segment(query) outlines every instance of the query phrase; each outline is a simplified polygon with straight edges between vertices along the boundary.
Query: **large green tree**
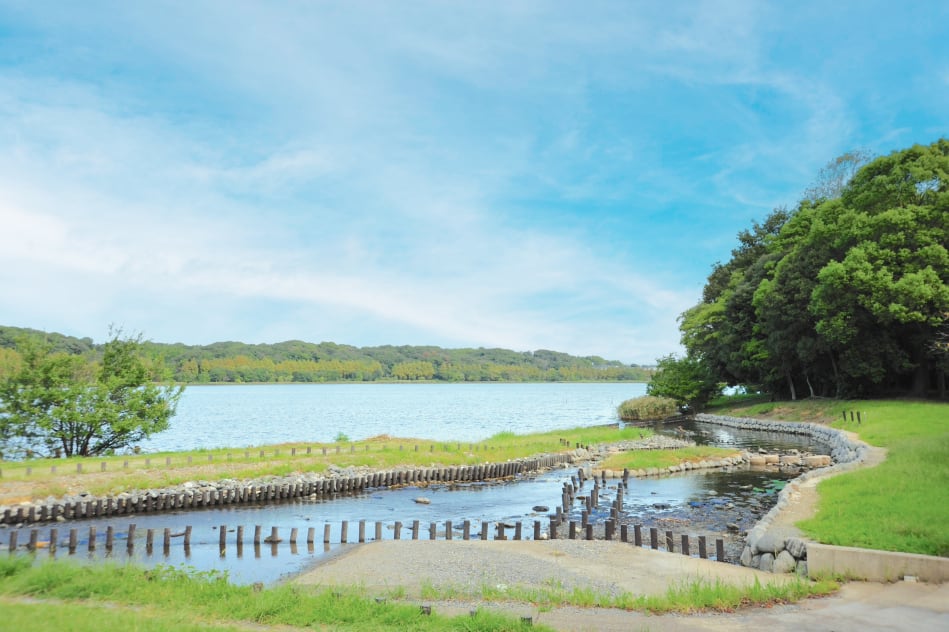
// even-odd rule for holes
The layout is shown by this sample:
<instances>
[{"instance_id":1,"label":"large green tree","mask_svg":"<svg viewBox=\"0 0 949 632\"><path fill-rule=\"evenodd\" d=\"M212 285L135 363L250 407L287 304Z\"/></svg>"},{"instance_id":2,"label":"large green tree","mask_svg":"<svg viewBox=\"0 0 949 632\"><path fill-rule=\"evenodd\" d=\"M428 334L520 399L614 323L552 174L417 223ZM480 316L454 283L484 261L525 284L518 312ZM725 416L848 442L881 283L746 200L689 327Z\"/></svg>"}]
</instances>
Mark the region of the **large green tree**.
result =
<instances>
[{"instance_id":1,"label":"large green tree","mask_svg":"<svg viewBox=\"0 0 949 632\"><path fill-rule=\"evenodd\" d=\"M22 357L18 369L0 383L0 447L5 455L84 456L107 454L132 445L152 434L166 429L183 391L183 386L153 383L150 366L141 355L142 339L125 337L117 332L104 346L101 360L93 363L85 356L53 351L48 343L34 339L24 339L19 346Z\"/></svg>"},{"instance_id":2,"label":"large green tree","mask_svg":"<svg viewBox=\"0 0 949 632\"><path fill-rule=\"evenodd\" d=\"M943 139L927 146L915 146L877 159L859 168L866 156L847 153L823 171L819 183L794 211L774 213L767 221L739 234L739 246L728 263L715 265L703 292L703 300L680 317L682 340L690 357L698 358L724 382L762 388L775 396L795 398L801 394L843 397L907 393L919 396L934 392L945 397L947 360L944 341L949 303L949 140Z\"/></svg>"}]
</instances>

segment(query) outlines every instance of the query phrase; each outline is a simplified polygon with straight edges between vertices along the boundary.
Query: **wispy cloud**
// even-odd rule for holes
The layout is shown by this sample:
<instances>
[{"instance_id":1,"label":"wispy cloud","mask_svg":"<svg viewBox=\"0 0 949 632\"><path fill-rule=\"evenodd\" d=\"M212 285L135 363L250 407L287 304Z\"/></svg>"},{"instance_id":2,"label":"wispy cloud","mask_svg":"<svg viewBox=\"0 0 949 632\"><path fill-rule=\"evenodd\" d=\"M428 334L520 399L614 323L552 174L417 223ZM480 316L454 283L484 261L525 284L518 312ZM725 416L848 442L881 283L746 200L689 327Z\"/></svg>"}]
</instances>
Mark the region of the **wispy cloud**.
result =
<instances>
[{"instance_id":1,"label":"wispy cloud","mask_svg":"<svg viewBox=\"0 0 949 632\"><path fill-rule=\"evenodd\" d=\"M842 150L864 145L886 148L922 130L945 129L941 110L920 110L898 139L884 136L900 99L865 109L835 71L853 42L794 57L782 44L807 35L826 43L845 9L823 16L760 3L718 2L657 6L623 3L484 3L462 6L420 1L390 5L161 5L105 3L98 8L30 5L0 11L9 38L0 43L0 270L0 321L99 336L116 321L156 339L181 341L323 339L354 344L404 343L547 348L647 363L678 346L675 317L696 299L712 261L728 256L736 232L780 203L792 203L817 168ZM867 64L889 51L868 40L859 43ZM913 33L945 59L934 31ZM891 77L867 78L872 89L890 89Z\"/></svg>"}]
</instances>

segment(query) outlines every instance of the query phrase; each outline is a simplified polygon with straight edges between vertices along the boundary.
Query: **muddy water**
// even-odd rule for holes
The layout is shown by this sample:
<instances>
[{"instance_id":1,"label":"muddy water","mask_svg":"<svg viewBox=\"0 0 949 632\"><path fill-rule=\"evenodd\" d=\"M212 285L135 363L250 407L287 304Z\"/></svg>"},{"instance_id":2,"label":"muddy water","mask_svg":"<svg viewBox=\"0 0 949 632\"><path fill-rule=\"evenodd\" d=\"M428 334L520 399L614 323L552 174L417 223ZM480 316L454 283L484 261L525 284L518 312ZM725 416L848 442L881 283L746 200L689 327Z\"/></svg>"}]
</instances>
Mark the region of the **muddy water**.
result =
<instances>
[{"instance_id":1,"label":"muddy water","mask_svg":"<svg viewBox=\"0 0 949 632\"><path fill-rule=\"evenodd\" d=\"M444 539L444 521L452 521L455 538L460 538L463 521L470 520L472 537L479 537L483 521L489 522L489 538L496 537L495 523L522 523L524 539L532 537L534 521L540 521L545 532L549 524L549 516L560 502L562 486L577 474L575 469L561 469L511 482L382 489L332 500L301 500L274 505L240 506L154 515L124 516L120 519L74 521L39 528L39 541L48 541L51 526L58 528L58 549L54 556L96 561L110 559L120 563L134 562L148 566L160 564L223 572L235 583L274 583L358 542L360 520L364 521L367 542L375 538L375 522L383 523L382 539L393 539L395 521L402 522L401 538L412 538L411 525L417 519L421 525L419 539L429 539L429 523L438 522L437 538ZM740 551L740 535L773 506L778 491L794 475L773 470L735 469L728 471L697 471L659 478L632 479L625 490L620 523L650 527L682 534L727 538L726 559L733 560ZM746 449L827 451L823 446L811 445L806 438L736 430L684 421L659 430L670 434L689 434L697 443ZM617 491L618 481L609 481L600 491L600 505L589 517L601 534ZM266 538L276 526L281 543L253 546L253 533L258 524ZM183 547L183 537L175 535L167 552L162 545L165 527L177 534L192 526L190 547ZM77 528L80 540L76 552L70 555L66 547L69 529ZM111 552L105 550L105 532L111 525L117 536ZM568 519L580 522L583 505L578 500L568 513ZM96 527L95 551L88 551L89 526ZM152 553L146 551L146 530L155 529ZM21 546L30 539L30 529L20 528L17 538ZM131 553L128 548L129 523L137 525ZM0 529L0 545L7 545L11 529ZM223 552L218 544L221 526L228 531ZM341 543L342 521L348 521L347 544ZM237 547L236 527L243 526L243 547ZM296 546L289 544L291 529L298 529ZM323 543L325 524L330 526L330 544ZM315 536L313 545L307 545L307 534L312 527ZM47 549L39 549L38 559L53 554ZM589 494L592 487L589 480L579 494ZM423 497L429 504L416 503Z\"/></svg>"}]
</instances>

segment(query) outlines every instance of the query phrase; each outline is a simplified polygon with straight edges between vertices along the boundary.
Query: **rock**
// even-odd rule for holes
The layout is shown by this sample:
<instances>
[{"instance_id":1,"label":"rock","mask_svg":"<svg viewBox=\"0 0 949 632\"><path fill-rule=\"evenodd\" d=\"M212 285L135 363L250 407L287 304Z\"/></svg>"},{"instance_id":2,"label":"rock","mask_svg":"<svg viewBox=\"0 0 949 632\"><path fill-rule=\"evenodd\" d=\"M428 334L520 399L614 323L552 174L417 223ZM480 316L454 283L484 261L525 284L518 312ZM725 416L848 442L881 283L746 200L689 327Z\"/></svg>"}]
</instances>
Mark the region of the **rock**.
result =
<instances>
[{"instance_id":1,"label":"rock","mask_svg":"<svg viewBox=\"0 0 949 632\"><path fill-rule=\"evenodd\" d=\"M431 504L431 500L427 498L423 497L419 497L414 499L414 502L418 504L422 504L427 505Z\"/></svg>"},{"instance_id":2,"label":"rock","mask_svg":"<svg viewBox=\"0 0 949 632\"><path fill-rule=\"evenodd\" d=\"M754 545L756 552L775 554L785 549L786 539L776 536L771 533L766 533L756 541Z\"/></svg>"},{"instance_id":3,"label":"rock","mask_svg":"<svg viewBox=\"0 0 949 632\"><path fill-rule=\"evenodd\" d=\"M752 551L750 546L745 546L742 552L740 557L739 562L741 566L748 567L752 566L752 560L753 556Z\"/></svg>"},{"instance_id":4,"label":"rock","mask_svg":"<svg viewBox=\"0 0 949 632\"><path fill-rule=\"evenodd\" d=\"M773 562L772 573L780 574L789 573L794 571L798 561L786 550L780 552Z\"/></svg>"},{"instance_id":5,"label":"rock","mask_svg":"<svg viewBox=\"0 0 949 632\"><path fill-rule=\"evenodd\" d=\"M533 507L532 508L534 512L542 513L545 513L549 511L549 506L544 506L538 505Z\"/></svg>"},{"instance_id":6,"label":"rock","mask_svg":"<svg viewBox=\"0 0 949 632\"><path fill-rule=\"evenodd\" d=\"M785 546L786 550L796 559L806 559L806 543L799 538L790 538L786 541Z\"/></svg>"},{"instance_id":7,"label":"rock","mask_svg":"<svg viewBox=\"0 0 949 632\"><path fill-rule=\"evenodd\" d=\"M651 506L655 509L662 510L671 508L671 505L666 503L655 503Z\"/></svg>"},{"instance_id":8,"label":"rock","mask_svg":"<svg viewBox=\"0 0 949 632\"><path fill-rule=\"evenodd\" d=\"M727 523L726 528L730 531L736 532L740 531L740 528L738 524L734 523Z\"/></svg>"},{"instance_id":9,"label":"rock","mask_svg":"<svg viewBox=\"0 0 949 632\"><path fill-rule=\"evenodd\" d=\"M758 568L763 571L768 572L772 572L773 567L775 558L773 554L769 553L763 553L760 557Z\"/></svg>"},{"instance_id":10,"label":"rock","mask_svg":"<svg viewBox=\"0 0 949 632\"><path fill-rule=\"evenodd\" d=\"M753 466L762 466L766 464L766 460L764 456L751 456L748 460L749 464Z\"/></svg>"}]
</instances>

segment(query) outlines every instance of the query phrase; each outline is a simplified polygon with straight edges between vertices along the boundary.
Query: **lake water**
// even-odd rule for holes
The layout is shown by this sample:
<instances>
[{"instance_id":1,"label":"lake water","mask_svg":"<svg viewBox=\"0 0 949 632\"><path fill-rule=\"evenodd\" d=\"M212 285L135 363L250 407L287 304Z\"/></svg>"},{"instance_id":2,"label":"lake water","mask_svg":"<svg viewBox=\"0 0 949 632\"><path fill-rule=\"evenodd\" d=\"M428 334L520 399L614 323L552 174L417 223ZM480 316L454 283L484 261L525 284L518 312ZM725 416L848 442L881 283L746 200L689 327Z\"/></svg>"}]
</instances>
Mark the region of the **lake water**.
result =
<instances>
[{"instance_id":1,"label":"lake water","mask_svg":"<svg viewBox=\"0 0 949 632\"><path fill-rule=\"evenodd\" d=\"M600 425L617 422L616 409L623 400L645 395L645 383L480 383L472 384L320 384L188 386L169 429L139 444L147 452L188 450L202 448L241 447L288 442L331 442L341 433L354 441L382 434L431 440L476 442L506 430L521 434L571 427Z\"/></svg>"}]
</instances>

